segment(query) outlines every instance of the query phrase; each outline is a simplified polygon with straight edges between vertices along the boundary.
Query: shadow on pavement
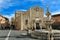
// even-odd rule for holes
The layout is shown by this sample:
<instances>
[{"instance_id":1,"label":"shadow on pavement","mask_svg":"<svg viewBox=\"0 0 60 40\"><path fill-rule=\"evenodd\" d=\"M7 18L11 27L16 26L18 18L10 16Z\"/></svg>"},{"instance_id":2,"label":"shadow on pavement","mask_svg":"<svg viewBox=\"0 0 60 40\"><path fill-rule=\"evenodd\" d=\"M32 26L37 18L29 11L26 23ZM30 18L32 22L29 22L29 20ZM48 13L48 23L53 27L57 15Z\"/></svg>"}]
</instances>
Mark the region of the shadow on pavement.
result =
<instances>
[{"instance_id":1,"label":"shadow on pavement","mask_svg":"<svg viewBox=\"0 0 60 40\"><path fill-rule=\"evenodd\" d=\"M27 35L21 35L19 36L0 36L0 38L7 38L5 37L14 38L33 38L31 36Z\"/></svg>"},{"instance_id":2,"label":"shadow on pavement","mask_svg":"<svg viewBox=\"0 0 60 40\"><path fill-rule=\"evenodd\" d=\"M0 38L6 38L8 36L0 36Z\"/></svg>"},{"instance_id":3,"label":"shadow on pavement","mask_svg":"<svg viewBox=\"0 0 60 40\"><path fill-rule=\"evenodd\" d=\"M36 39L38 38L33 38L29 35L24 35L20 34L22 35L14 35L6 36L8 35L4 36L0 36L0 38L8 38L6 37L13 38L27 38Z\"/></svg>"},{"instance_id":4,"label":"shadow on pavement","mask_svg":"<svg viewBox=\"0 0 60 40\"><path fill-rule=\"evenodd\" d=\"M29 35L22 35L18 36L14 36L15 38L27 38L36 39L38 38L34 38ZM12 36L12 37L13 37L13 36Z\"/></svg>"}]
</instances>

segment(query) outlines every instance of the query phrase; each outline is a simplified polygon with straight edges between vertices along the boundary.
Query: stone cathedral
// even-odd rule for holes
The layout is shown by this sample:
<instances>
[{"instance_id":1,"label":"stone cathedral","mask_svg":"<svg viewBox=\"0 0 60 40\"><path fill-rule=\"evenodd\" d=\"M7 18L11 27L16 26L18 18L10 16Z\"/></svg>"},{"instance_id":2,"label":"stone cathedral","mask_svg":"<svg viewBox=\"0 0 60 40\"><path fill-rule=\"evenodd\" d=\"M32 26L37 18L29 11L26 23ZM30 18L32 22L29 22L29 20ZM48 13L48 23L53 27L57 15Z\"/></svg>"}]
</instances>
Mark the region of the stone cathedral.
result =
<instances>
[{"instance_id":1,"label":"stone cathedral","mask_svg":"<svg viewBox=\"0 0 60 40\"><path fill-rule=\"evenodd\" d=\"M36 7L31 7L29 10L25 11L16 11L15 16L15 26L19 28L21 29L19 30L24 30L29 28L33 28L31 29L35 28L36 29L45 28L44 19L44 12L43 8L42 8L38 6L34 6ZM47 12L46 11L46 13L47 13ZM49 12L48 11L48 13L49 13Z\"/></svg>"}]
</instances>

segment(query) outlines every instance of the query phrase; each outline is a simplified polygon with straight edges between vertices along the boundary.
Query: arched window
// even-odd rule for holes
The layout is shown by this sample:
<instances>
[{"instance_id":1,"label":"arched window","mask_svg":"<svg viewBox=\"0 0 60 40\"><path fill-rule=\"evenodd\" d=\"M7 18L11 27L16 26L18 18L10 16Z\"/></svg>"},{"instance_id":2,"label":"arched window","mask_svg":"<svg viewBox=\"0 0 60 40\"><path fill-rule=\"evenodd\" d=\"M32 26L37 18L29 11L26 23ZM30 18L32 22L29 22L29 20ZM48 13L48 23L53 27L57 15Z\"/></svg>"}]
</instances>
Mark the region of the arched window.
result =
<instances>
[{"instance_id":1,"label":"arched window","mask_svg":"<svg viewBox=\"0 0 60 40\"><path fill-rule=\"evenodd\" d=\"M40 11L38 10L40 9L36 8L36 12Z\"/></svg>"}]
</instances>

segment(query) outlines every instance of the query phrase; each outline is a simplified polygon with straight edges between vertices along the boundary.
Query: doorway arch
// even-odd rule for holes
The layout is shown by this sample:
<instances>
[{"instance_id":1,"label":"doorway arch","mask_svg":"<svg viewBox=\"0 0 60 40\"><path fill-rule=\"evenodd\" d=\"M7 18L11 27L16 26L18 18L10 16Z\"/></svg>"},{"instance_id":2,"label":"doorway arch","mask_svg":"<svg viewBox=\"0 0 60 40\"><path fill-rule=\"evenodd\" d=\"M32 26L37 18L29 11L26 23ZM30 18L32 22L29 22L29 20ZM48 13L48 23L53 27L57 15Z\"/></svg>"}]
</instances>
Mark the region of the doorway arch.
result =
<instances>
[{"instance_id":1,"label":"doorway arch","mask_svg":"<svg viewBox=\"0 0 60 40\"><path fill-rule=\"evenodd\" d=\"M36 29L39 30L40 28L40 22L39 18L36 18L35 22L36 26Z\"/></svg>"},{"instance_id":2,"label":"doorway arch","mask_svg":"<svg viewBox=\"0 0 60 40\"><path fill-rule=\"evenodd\" d=\"M40 29L40 27L39 23L36 23L36 29Z\"/></svg>"}]
</instances>

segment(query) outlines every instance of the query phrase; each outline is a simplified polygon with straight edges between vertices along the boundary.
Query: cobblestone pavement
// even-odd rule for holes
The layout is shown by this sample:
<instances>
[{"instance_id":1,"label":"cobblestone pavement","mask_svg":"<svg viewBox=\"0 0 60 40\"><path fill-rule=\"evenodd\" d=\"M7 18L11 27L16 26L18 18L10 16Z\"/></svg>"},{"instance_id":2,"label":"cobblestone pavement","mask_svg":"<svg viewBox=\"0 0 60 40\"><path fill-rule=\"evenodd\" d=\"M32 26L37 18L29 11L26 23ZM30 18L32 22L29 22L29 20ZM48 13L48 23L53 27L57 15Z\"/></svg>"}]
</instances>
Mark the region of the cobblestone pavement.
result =
<instances>
[{"instance_id":1,"label":"cobblestone pavement","mask_svg":"<svg viewBox=\"0 0 60 40\"><path fill-rule=\"evenodd\" d=\"M0 40L38 40L33 38L32 38L28 36L27 37L27 33L28 32L24 31L12 30L0 30Z\"/></svg>"}]
</instances>

